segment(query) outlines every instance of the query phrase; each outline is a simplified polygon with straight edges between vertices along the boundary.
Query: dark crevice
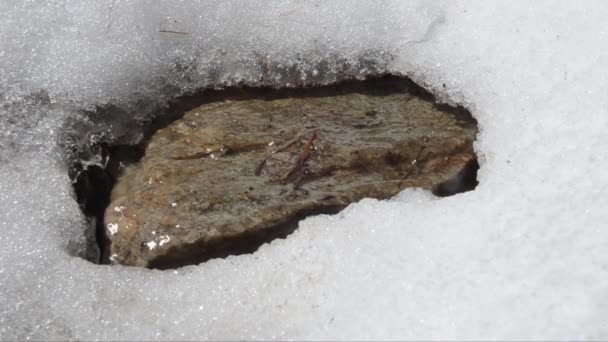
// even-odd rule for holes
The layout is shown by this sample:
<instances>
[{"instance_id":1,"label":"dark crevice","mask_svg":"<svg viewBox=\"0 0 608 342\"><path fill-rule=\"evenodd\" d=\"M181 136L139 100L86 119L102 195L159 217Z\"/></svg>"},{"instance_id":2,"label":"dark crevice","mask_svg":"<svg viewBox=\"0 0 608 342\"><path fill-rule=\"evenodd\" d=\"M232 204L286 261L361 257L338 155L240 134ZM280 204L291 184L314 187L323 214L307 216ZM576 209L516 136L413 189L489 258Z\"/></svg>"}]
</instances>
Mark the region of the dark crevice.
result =
<instances>
[{"instance_id":1,"label":"dark crevice","mask_svg":"<svg viewBox=\"0 0 608 342\"><path fill-rule=\"evenodd\" d=\"M441 197L451 196L460 193L474 190L478 184L477 175L480 166L479 165L477 159L473 159L466 164L464 168L450 179L437 185L432 191L434 195Z\"/></svg>"},{"instance_id":2,"label":"dark crevice","mask_svg":"<svg viewBox=\"0 0 608 342\"><path fill-rule=\"evenodd\" d=\"M109 242L105 234L103 223L104 214L105 210L110 203L110 198L112 189L118 177L126 166L141 159L144 153L144 149L143 145L130 146L126 145L110 146L104 143L99 146L103 159L107 160L105 167L98 165L89 165L85 167L81 164L75 165L79 170L73 183L77 200L86 216L95 228L94 234L95 238L94 246L89 246L89 250L86 254L88 260L97 263L104 263L106 253L105 249Z\"/></svg>"}]
</instances>

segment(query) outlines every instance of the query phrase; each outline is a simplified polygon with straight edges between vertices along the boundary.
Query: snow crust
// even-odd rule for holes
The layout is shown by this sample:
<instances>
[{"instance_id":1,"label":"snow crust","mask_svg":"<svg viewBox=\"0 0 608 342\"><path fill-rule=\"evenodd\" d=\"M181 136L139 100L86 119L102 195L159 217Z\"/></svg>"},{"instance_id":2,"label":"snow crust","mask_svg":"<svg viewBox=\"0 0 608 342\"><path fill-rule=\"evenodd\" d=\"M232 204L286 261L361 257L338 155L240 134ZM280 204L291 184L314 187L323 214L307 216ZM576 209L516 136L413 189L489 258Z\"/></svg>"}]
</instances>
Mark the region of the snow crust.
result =
<instances>
[{"instance_id":1,"label":"snow crust","mask_svg":"<svg viewBox=\"0 0 608 342\"><path fill-rule=\"evenodd\" d=\"M571 2L561 1L302 1L11 1L0 2L0 304L0 339L413 339L608 339L608 171L608 114L608 51L607 30L608 4L602 1ZM244 83L276 85L320 83L383 72L409 75L447 101L468 106L482 128L476 146L481 159L480 184L475 191L440 200L421 190L408 190L388 201L364 200L333 216L318 216L305 220L293 235L262 247L258 252L171 271L158 271L94 265L77 256L84 252L86 223L75 201L61 147L67 120L88 122L82 111L111 103L122 109L123 117L99 124L118 139L121 123L144 119L150 109L193 89Z\"/></svg>"}]
</instances>

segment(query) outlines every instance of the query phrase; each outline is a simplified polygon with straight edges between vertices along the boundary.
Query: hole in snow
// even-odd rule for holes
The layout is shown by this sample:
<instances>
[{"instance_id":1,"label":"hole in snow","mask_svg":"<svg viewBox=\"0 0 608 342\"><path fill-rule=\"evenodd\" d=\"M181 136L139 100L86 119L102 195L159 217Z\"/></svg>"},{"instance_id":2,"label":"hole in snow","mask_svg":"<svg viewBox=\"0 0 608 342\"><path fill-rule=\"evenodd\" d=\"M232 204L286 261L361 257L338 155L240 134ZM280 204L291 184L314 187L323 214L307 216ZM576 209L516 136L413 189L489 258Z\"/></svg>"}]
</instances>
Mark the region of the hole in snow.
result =
<instances>
[{"instance_id":1,"label":"hole in snow","mask_svg":"<svg viewBox=\"0 0 608 342\"><path fill-rule=\"evenodd\" d=\"M91 261L164 269L199 263L212 258L253 252L262 244L277 238L284 238L296 229L300 220L308 216L324 213L336 213L351 203L366 197L386 199L409 187L427 188L440 197L474 189L479 166L473 148L477 127L476 121L466 109L436 103L432 95L406 78L387 76L363 81L352 81L321 87L291 89L245 88L206 91L182 98L140 129L143 140L136 144L101 139L88 145L97 162L76 162L72 174L78 200L95 230L96 245L88 254ZM98 111L104 117L126 117L117 107L107 107Z\"/></svg>"}]
</instances>

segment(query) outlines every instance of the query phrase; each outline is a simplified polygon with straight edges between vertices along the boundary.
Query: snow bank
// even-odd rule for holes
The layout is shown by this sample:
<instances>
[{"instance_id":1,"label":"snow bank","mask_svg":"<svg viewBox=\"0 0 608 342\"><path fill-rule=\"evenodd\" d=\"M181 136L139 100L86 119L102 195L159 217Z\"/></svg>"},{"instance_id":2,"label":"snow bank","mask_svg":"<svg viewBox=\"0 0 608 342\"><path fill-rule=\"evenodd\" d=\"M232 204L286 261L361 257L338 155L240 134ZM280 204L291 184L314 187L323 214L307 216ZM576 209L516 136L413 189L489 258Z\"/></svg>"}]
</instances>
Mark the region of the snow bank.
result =
<instances>
[{"instance_id":1,"label":"snow bank","mask_svg":"<svg viewBox=\"0 0 608 342\"><path fill-rule=\"evenodd\" d=\"M608 339L608 289L607 174L608 78L607 5L603 2L568 3L553 1L520 2L334 1L217 1L193 2L96 1L38 2L4 1L0 4L0 204L0 339L8 339L356 339ZM76 256L83 252L85 222L75 201L59 147L66 120L90 120L80 110L110 103L120 107L126 115L116 123L143 120L151 109L180 94L205 86L256 83L277 85L319 83L385 71L409 75L435 91L443 100L467 105L479 121L481 132L476 146L481 159L480 184L475 191L443 199L412 189L389 201L362 200L337 215L308 218L291 237L262 247L258 252L169 272L93 265Z\"/></svg>"}]
</instances>

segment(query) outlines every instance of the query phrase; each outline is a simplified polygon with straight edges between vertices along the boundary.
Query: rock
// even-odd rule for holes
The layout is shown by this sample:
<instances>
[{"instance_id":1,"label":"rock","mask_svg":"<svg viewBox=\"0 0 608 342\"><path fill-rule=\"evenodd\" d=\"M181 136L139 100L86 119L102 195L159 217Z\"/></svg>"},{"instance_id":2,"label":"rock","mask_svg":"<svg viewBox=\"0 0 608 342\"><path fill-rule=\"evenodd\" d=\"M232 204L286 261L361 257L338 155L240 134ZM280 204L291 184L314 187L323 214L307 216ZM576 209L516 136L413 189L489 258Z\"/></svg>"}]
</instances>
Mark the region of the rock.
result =
<instances>
[{"instance_id":1,"label":"rock","mask_svg":"<svg viewBox=\"0 0 608 342\"><path fill-rule=\"evenodd\" d=\"M110 244L106 254L113 263L154 268L166 268L192 264L239 249L253 249L251 245L283 231L305 216L320 213L335 213L351 203L366 197L388 198L409 187L433 189L460 176L476 159L472 146L477 130L474 119L434 104L430 99L416 96L407 90L412 86L404 84L382 94L361 92L335 93L330 96L293 96L268 100L219 101L195 108L167 127L159 130L151 137L143 158L124 172L118 179L112 192L111 203L105 213L105 225Z\"/></svg>"}]
</instances>

